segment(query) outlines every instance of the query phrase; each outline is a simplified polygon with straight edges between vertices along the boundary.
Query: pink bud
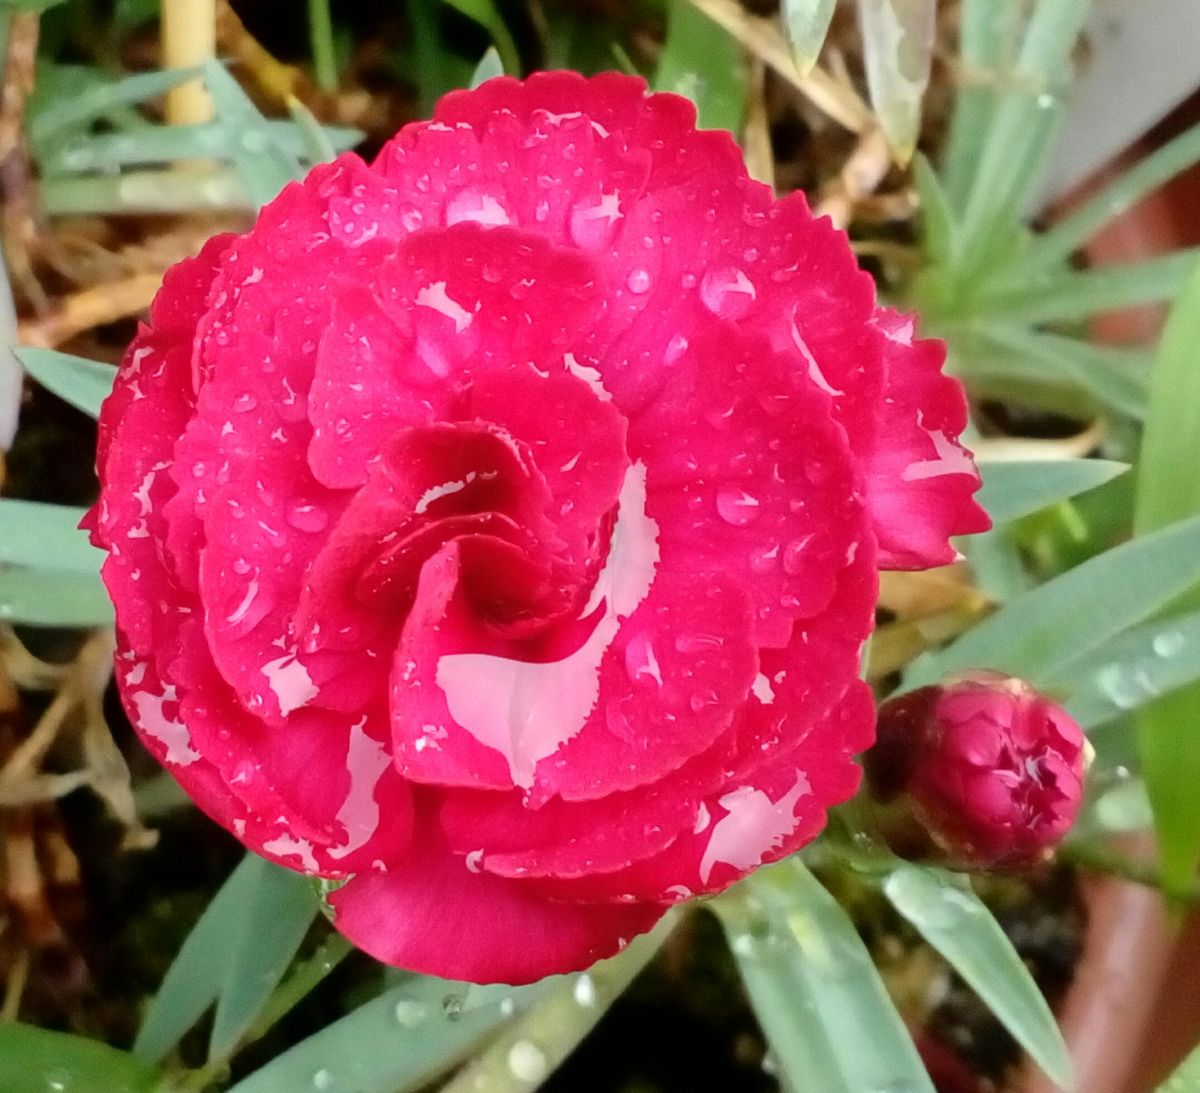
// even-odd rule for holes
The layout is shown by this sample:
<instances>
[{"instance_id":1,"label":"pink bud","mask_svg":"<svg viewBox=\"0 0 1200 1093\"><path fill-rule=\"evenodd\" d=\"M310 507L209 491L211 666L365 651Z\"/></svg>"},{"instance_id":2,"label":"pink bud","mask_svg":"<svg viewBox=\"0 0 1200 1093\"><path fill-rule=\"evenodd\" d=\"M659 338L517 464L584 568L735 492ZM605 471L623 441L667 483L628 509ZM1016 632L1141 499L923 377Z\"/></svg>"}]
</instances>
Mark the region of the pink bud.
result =
<instances>
[{"instance_id":1,"label":"pink bud","mask_svg":"<svg viewBox=\"0 0 1200 1093\"><path fill-rule=\"evenodd\" d=\"M1089 748L1080 726L1061 708L1022 680L986 670L948 678L942 685L922 688L888 701L880 707L877 745L865 756L866 773L877 801L907 812L953 863L972 868L1028 866L1047 856L1063 838L1079 811ZM913 833L889 821L887 836L901 852L912 851Z\"/></svg>"}]
</instances>

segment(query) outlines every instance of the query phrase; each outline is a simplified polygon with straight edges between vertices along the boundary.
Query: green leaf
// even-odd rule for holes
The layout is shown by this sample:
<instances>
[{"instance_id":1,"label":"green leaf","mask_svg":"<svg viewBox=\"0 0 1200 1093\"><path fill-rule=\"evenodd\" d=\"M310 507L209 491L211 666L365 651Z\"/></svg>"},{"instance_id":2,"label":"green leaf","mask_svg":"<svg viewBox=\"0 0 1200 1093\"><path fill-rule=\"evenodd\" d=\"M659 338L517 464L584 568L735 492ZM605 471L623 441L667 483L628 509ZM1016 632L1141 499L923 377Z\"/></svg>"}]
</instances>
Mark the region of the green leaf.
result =
<instances>
[{"instance_id":1,"label":"green leaf","mask_svg":"<svg viewBox=\"0 0 1200 1093\"><path fill-rule=\"evenodd\" d=\"M697 108L700 127L726 129L736 134L741 131L746 112L746 85L742 75L744 60L741 48L728 33L686 0L669 0L667 35L653 82L655 90L676 92L693 100Z\"/></svg>"},{"instance_id":2,"label":"green leaf","mask_svg":"<svg viewBox=\"0 0 1200 1093\"><path fill-rule=\"evenodd\" d=\"M327 93L335 92L338 88L339 78L329 0L308 0L308 24L315 80L318 86Z\"/></svg>"},{"instance_id":3,"label":"green leaf","mask_svg":"<svg viewBox=\"0 0 1200 1093\"><path fill-rule=\"evenodd\" d=\"M187 171L173 169L134 171L111 177L93 176L42 179L39 188L42 208L49 215L164 213L180 213L208 210L246 210L253 207L238 171L226 166L207 167L190 165Z\"/></svg>"},{"instance_id":4,"label":"green leaf","mask_svg":"<svg viewBox=\"0 0 1200 1093\"><path fill-rule=\"evenodd\" d=\"M70 175L132 167L174 163L181 160L208 158L230 160L234 150L231 145L229 126L219 121L199 125L151 126L124 132L95 134L73 138L42 157L42 168L47 174ZM298 99L291 107L294 121L268 121L267 125L272 135L289 153L310 163L323 162L359 143L364 135L358 130L346 127L320 126Z\"/></svg>"},{"instance_id":5,"label":"green leaf","mask_svg":"<svg viewBox=\"0 0 1200 1093\"><path fill-rule=\"evenodd\" d=\"M416 977L383 994L306 1039L235 1085L229 1093L290 1093L295 1090L320 1089L330 1093L409 1093L423 1088L471 1054L512 1016L522 1013L557 981L557 976L528 986L514 988L500 985L477 987L429 977Z\"/></svg>"},{"instance_id":6,"label":"green leaf","mask_svg":"<svg viewBox=\"0 0 1200 1093\"><path fill-rule=\"evenodd\" d=\"M802 75L808 75L815 66L829 29L836 6L836 0L783 0L781 11L785 33L793 52L797 68Z\"/></svg>"},{"instance_id":7,"label":"green leaf","mask_svg":"<svg viewBox=\"0 0 1200 1093\"><path fill-rule=\"evenodd\" d=\"M885 989L869 953L845 911L796 857L759 871L710 905L721 919L754 1008L782 1075L793 1088L831 1093L862 1093L869 1090L904 1090L908 1093L934 1093L910 1036Z\"/></svg>"},{"instance_id":8,"label":"green leaf","mask_svg":"<svg viewBox=\"0 0 1200 1093\"><path fill-rule=\"evenodd\" d=\"M244 909L254 896L255 887L261 875L262 860L248 854L234 870L205 910L177 954L144 1018L133 1047L135 1055L148 1062L158 1062L170 1051L216 1000L224 987L232 964L231 939L238 935Z\"/></svg>"},{"instance_id":9,"label":"green leaf","mask_svg":"<svg viewBox=\"0 0 1200 1093\"><path fill-rule=\"evenodd\" d=\"M986 296L975 305L981 318L1018 318L1022 323L1079 322L1093 315L1127 307L1173 299L1180 291L1200 260L1200 248L1188 248L1140 262L1106 265L1081 272L1071 271L1025 280L1021 287Z\"/></svg>"},{"instance_id":10,"label":"green leaf","mask_svg":"<svg viewBox=\"0 0 1200 1093\"><path fill-rule=\"evenodd\" d=\"M1052 1012L1022 960L992 915L971 889L964 877L900 862L883 880L883 890L896 909L952 966L1052 1080L1065 1089L1073 1085L1071 1060Z\"/></svg>"},{"instance_id":11,"label":"green leaf","mask_svg":"<svg viewBox=\"0 0 1200 1093\"><path fill-rule=\"evenodd\" d=\"M1061 97L1073 71L1072 58L1077 40L1091 7L1091 0L1037 0L1029 18L1015 66L985 132L963 217L963 259L970 267L965 275L976 276L993 268L998 252L1009 247L1037 178L1061 111Z\"/></svg>"},{"instance_id":12,"label":"green leaf","mask_svg":"<svg viewBox=\"0 0 1200 1093\"><path fill-rule=\"evenodd\" d=\"M1200 125L1196 125L1177 136L1133 166L1122 171L1099 192L1051 229L1036 238L1013 272L1018 276L1030 276L1063 262L1088 241L1107 222L1123 213L1156 189L1200 160Z\"/></svg>"},{"instance_id":13,"label":"green leaf","mask_svg":"<svg viewBox=\"0 0 1200 1093\"><path fill-rule=\"evenodd\" d=\"M113 617L112 605L98 575L27 566L0 565L0 620L30 626L76 628L87 628L110 625Z\"/></svg>"},{"instance_id":14,"label":"green leaf","mask_svg":"<svg viewBox=\"0 0 1200 1093\"><path fill-rule=\"evenodd\" d=\"M483 27L488 32L502 59L504 71L512 75L519 75L522 70L519 53L511 33L496 3L492 0L442 0L446 4L454 8Z\"/></svg>"},{"instance_id":15,"label":"green leaf","mask_svg":"<svg viewBox=\"0 0 1200 1093\"><path fill-rule=\"evenodd\" d=\"M0 564L21 565L75 572L95 576L105 554L90 544L86 533L77 527L88 509L11 499L0 499L0 526L5 530L0 545Z\"/></svg>"},{"instance_id":16,"label":"green leaf","mask_svg":"<svg viewBox=\"0 0 1200 1093\"><path fill-rule=\"evenodd\" d=\"M73 96L56 98L34 115L29 124L30 139L36 144L43 144L51 138L104 116L118 107L142 102L154 98L200 74L199 67L175 70L155 71L134 75L95 87L90 87Z\"/></svg>"},{"instance_id":17,"label":"green leaf","mask_svg":"<svg viewBox=\"0 0 1200 1093\"><path fill-rule=\"evenodd\" d=\"M918 153L913 164L913 176L920 207L922 244L928 264L950 264L957 253L958 243L957 236L958 230L948 197L938 177L927 159Z\"/></svg>"},{"instance_id":18,"label":"green leaf","mask_svg":"<svg viewBox=\"0 0 1200 1093\"><path fill-rule=\"evenodd\" d=\"M1196 381L1196 348L1200 343L1200 271L1198 267L1172 310L1162 338L1151 381L1150 408L1143 436L1134 517L1135 533L1160 535L1193 524L1200 508L1200 385ZM1193 683L1157 701L1141 712L1138 722L1139 742L1144 776L1155 815L1164 882L1179 888L1192 878L1200 852L1200 794L1195 793L1200 776L1200 683ZM1180 590L1185 598L1171 605L1172 612L1200 608L1200 580Z\"/></svg>"},{"instance_id":19,"label":"green leaf","mask_svg":"<svg viewBox=\"0 0 1200 1093\"><path fill-rule=\"evenodd\" d=\"M1110 723L1130 712L1141 708L1161 697L1200 678L1200 610L1162 618L1131 629L1055 671L1044 681L1055 690L1070 695L1066 708L1085 729L1093 729Z\"/></svg>"},{"instance_id":20,"label":"green leaf","mask_svg":"<svg viewBox=\"0 0 1200 1093\"><path fill-rule=\"evenodd\" d=\"M945 649L915 660L905 679L906 688L932 682L945 672L987 667L1038 682L1051 678L1059 667L1079 657L1170 604L1200 578L1200 518L1193 518L1152 534L1124 543L1017 597Z\"/></svg>"},{"instance_id":21,"label":"green leaf","mask_svg":"<svg viewBox=\"0 0 1200 1093\"><path fill-rule=\"evenodd\" d=\"M0 1088L6 1093L45 1093L52 1090L62 1090L68 1093L147 1093L158 1088L162 1078L158 1071L130 1055L93 1040L12 1022L0 1022Z\"/></svg>"},{"instance_id":22,"label":"green leaf","mask_svg":"<svg viewBox=\"0 0 1200 1093\"><path fill-rule=\"evenodd\" d=\"M871 100L884 134L898 161L904 165L912 158L919 132L922 99L929 81L935 30L936 0L858 0L858 10Z\"/></svg>"},{"instance_id":23,"label":"green leaf","mask_svg":"<svg viewBox=\"0 0 1200 1093\"><path fill-rule=\"evenodd\" d=\"M213 99L220 121L231 135L230 156L253 203L260 207L271 201L288 182L301 178L304 173L298 160L273 133L271 127L247 96L239 84L219 62L209 60L203 68L205 84Z\"/></svg>"},{"instance_id":24,"label":"green leaf","mask_svg":"<svg viewBox=\"0 0 1200 1093\"><path fill-rule=\"evenodd\" d=\"M99 416L101 403L111 392L116 374L115 367L54 350L34 347L15 347L15 353L27 372L46 388L83 412L94 418Z\"/></svg>"},{"instance_id":25,"label":"green leaf","mask_svg":"<svg viewBox=\"0 0 1200 1093\"><path fill-rule=\"evenodd\" d=\"M1002 100L1001 88L1011 81L1011 69L1016 60L1017 35L1022 13L1021 5L990 0L961 0L959 16L960 36L958 61L963 72L975 73L977 86L964 82L956 96L940 174L951 207L959 212L964 211L967 198L977 174L985 141L994 123L994 114Z\"/></svg>"},{"instance_id":26,"label":"green leaf","mask_svg":"<svg viewBox=\"0 0 1200 1093\"><path fill-rule=\"evenodd\" d=\"M287 970L318 913L318 900L306 876L285 869L259 858L252 858L252 878L250 893L240 904L233 932L224 938L228 951L225 980L218 998L209 1049L209 1059L222 1059L231 1054Z\"/></svg>"},{"instance_id":27,"label":"green leaf","mask_svg":"<svg viewBox=\"0 0 1200 1093\"><path fill-rule=\"evenodd\" d=\"M494 46L490 46L480 59L472 74L469 85L470 89L475 89L488 80L505 74L504 66L499 53Z\"/></svg>"},{"instance_id":28,"label":"green leaf","mask_svg":"<svg viewBox=\"0 0 1200 1093\"><path fill-rule=\"evenodd\" d=\"M958 373L965 378L1000 377L1019 381L1010 394L1020 402L1035 396L1036 385L1068 383L1097 401L1135 419L1143 418L1146 412L1149 357L1142 349L1096 345L1068 336L1030 329L1016 324L992 323L970 330L960 342L960 335L950 334L959 350L955 356ZM1066 410L1078 408L1078 398L1073 398L1071 406L1063 406Z\"/></svg>"},{"instance_id":29,"label":"green leaf","mask_svg":"<svg viewBox=\"0 0 1200 1093\"><path fill-rule=\"evenodd\" d=\"M979 461L983 485L976 498L989 514L995 525L1004 524L1101 485L1126 472L1129 468L1128 464L1098 459L1061 459L1040 461Z\"/></svg>"}]
</instances>

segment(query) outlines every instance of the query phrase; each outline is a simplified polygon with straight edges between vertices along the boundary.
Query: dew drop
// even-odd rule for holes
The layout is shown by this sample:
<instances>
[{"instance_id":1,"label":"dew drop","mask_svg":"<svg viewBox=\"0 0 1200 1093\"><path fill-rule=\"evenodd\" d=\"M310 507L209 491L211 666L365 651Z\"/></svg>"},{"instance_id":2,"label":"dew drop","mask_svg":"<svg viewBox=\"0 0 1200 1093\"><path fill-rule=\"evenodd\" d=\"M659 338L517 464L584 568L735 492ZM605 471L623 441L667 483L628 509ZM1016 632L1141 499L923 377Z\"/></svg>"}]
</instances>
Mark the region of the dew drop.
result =
<instances>
[{"instance_id":1,"label":"dew drop","mask_svg":"<svg viewBox=\"0 0 1200 1093\"><path fill-rule=\"evenodd\" d=\"M713 314L722 319L735 320L745 316L756 296L756 290L753 284L742 270L730 266L708 271L701 282L700 293L702 302Z\"/></svg>"},{"instance_id":2,"label":"dew drop","mask_svg":"<svg viewBox=\"0 0 1200 1093\"><path fill-rule=\"evenodd\" d=\"M535 1044L526 1040L519 1040L510 1047L507 1060L509 1070L520 1081L531 1084L541 1082L548 1072L548 1063L545 1053Z\"/></svg>"},{"instance_id":3,"label":"dew drop","mask_svg":"<svg viewBox=\"0 0 1200 1093\"><path fill-rule=\"evenodd\" d=\"M323 530L327 526L328 518L326 511L322 508L310 503L293 503L287 508L286 518L289 525L300 531L311 533L317 533Z\"/></svg>"},{"instance_id":4,"label":"dew drop","mask_svg":"<svg viewBox=\"0 0 1200 1093\"><path fill-rule=\"evenodd\" d=\"M806 549L812 540L814 535L810 534L787 543L783 551L782 565L786 573L790 575L795 575L803 569Z\"/></svg>"},{"instance_id":5,"label":"dew drop","mask_svg":"<svg viewBox=\"0 0 1200 1093\"><path fill-rule=\"evenodd\" d=\"M594 982L588 973L582 973L577 979L573 988L573 996L576 1003L582 1007L593 1007L596 1003L596 992Z\"/></svg>"},{"instance_id":6,"label":"dew drop","mask_svg":"<svg viewBox=\"0 0 1200 1093\"><path fill-rule=\"evenodd\" d=\"M328 1069L323 1068L314 1073L312 1080L312 1084L315 1090L324 1091L331 1089L333 1081L332 1075Z\"/></svg>"},{"instance_id":7,"label":"dew drop","mask_svg":"<svg viewBox=\"0 0 1200 1093\"><path fill-rule=\"evenodd\" d=\"M445 1017L451 1021L456 1021L461 1017L465 1003L465 994L449 994L444 997L442 1001L442 1011Z\"/></svg>"},{"instance_id":8,"label":"dew drop","mask_svg":"<svg viewBox=\"0 0 1200 1093\"><path fill-rule=\"evenodd\" d=\"M700 713L707 708L718 703L718 696L714 691L710 690L693 692L689 700L689 705L693 713Z\"/></svg>"},{"instance_id":9,"label":"dew drop","mask_svg":"<svg viewBox=\"0 0 1200 1093\"><path fill-rule=\"evenodd\" d=\"M760 504L757 498L738 487L732 486L723 486L718 491L716 499L717 512L725 522L736 527L744 527L753 523L760 516Z\"/></svg>"},{"instance_id":10,"label":"dew drop","mask_svg":"<svg viewBox=\"0 0 1200 1093\"><path fill-rule=\"evenodd\" d=\"M1152 643L1153 653L1162 658L1169 658L1178 654L1185 647L1186 639L1182 633L1173 630L1163 632L1155 636Z\"/></svg>"},{"instance_id":11,"label":"dew drop","mask_svg":"<svg viewBox=\"0 0 1200 1093\"><path fill-rule=\"evenodd\" d=\"M724 647L724 639L717 635L690 632L681 634L675 639L674 645L677 652L688 655L701 653Z\"/></svg>"},{"instance_id":12,"label":"dew drop","mask_svg":"<svg viewBox=\"0 0 1200 1093\"><path fill-rule=\"evenodd\" d=\"M413 1028L420 1024L425 1018L427 1013L426 1008L423 1004L415 1000L407 998L401 998L395 1005L393 1013L397 1022L407 1028Z\"/></svg>"},{"instance_id":13,"label":"dew drop","mask_svg":"<svg viewBox=\"0 0 1200 1093\"><path fill-rule=\"evenodd\" d=\"M239 413L248 412L256 408L257 404L257 398L252 394L248 392L242 394L235 399L232 405L232 411Z\"/></svg>"},{"instance_id":14,"label":"dew drop","mask_svg":"<svg viewBox=\"0 0 1200 1093\"><path fill-rule=\"evenodd\" d=\"M630 292L636 295L641 295L646 293L649 289L651 285L651 278L649 273L644 269L636 268L629 273L627 280L627 285Z\"/></svg>"}]
</instances>

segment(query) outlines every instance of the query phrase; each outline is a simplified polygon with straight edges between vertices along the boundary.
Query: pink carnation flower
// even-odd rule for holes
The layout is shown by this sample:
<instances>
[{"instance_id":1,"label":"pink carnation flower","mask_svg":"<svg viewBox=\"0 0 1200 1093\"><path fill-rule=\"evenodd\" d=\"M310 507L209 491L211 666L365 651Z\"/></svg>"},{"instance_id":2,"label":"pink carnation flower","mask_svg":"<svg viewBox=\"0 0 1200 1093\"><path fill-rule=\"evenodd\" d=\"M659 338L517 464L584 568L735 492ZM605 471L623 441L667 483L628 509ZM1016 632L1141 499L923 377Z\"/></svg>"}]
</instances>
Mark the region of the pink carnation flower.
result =
<instances>
[{"instance_id":1,"label":"pink carnation flower","mask_svg":"<svg viewBox=\"0 0 1200 1093\"><path fill-rule=\"evenodd\" d=\"M967 868L1021 867L1035 864L1062 842L1082 803L1088 743L1080 726L1060 707L1022 680L989 671L977 671L899 696L880 707L878 742L866 756L866 768L874 794L885 804L902 796L903 807L954 864ZM901 828L894 829L903 842L907 837Z\"/></svg>"},{"instance_id":2,"label":"pink carnation flower","mask_svg":"<svg viewBox=\"0 0 1200 1093\"><path fill-rule=\"evenodd\" d=\"M860 649L871 628L878 567L919 568L952 561L948 536L983 529L974 465L957 440L966 412L959 384L941 375L942 345L915 339L912 319L880 308L845 239L795 195L781 201L749 178L728 133L696 131L692 104L626 77L551 73L447 95L432 121L405 127L370 166L348 154L285 189L244 236L222 236L170 272L102 410L95 542L111 551L103 574L118 609L120 691L141 737L205 811L255 851L290 868L346 881L331 897L337 928L376 957L411 969L474 980L522 981L587 965L651 926L670 903L711 892L807 843L859 780L852 758L872 741L873 704L857 673Z\"/></svg>"}]
</instances>

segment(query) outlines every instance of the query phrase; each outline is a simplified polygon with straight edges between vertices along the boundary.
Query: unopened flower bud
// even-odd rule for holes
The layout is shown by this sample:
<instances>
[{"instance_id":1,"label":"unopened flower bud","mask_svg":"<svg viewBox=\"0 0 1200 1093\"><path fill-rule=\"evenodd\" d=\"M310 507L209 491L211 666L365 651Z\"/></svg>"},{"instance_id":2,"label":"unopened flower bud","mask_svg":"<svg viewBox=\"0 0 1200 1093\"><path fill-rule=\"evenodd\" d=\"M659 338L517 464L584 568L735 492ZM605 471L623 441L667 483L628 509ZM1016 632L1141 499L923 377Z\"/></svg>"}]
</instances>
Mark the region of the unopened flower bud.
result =
<instances>
[{"instance_id":1,"label":"unopened flower bud","mask_svg":"<svg viewBox=\"0 0 1200 1093\"><path fill-rule=\"evenodd\" d=\"M888 701L880 707L877 745L864 757L867 775L875 800L885 807L882 833L899 853L920 857L929 839L950 863L967 868L1021 867L1044 859L1063 838L1080 810L1083 779L1091 750L1079 725L1061 708L1024 681L993 672L979 671L946 679L942 685L925 687Z\"/></svg>"}]
</instances>

